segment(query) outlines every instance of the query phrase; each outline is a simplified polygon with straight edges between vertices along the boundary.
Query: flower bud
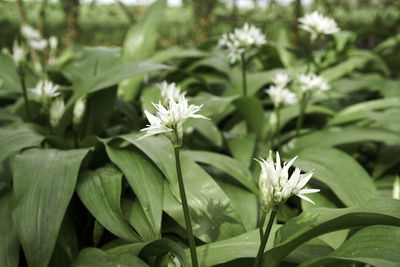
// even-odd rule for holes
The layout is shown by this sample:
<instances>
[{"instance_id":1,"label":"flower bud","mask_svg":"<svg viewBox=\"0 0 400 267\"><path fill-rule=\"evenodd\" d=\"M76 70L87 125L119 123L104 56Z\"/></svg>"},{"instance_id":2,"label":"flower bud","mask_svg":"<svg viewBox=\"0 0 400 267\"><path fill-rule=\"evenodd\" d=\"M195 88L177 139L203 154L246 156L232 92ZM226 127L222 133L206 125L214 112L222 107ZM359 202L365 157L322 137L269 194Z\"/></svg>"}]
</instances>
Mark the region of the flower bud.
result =
<instances>
[{"instance_id":1,"label":"flower bud","mask_svg":"<svg viewBox=\"0 0 400 267\"><path fill-rule=\"evenodd\" d=\"M73 113L73 123L74 127L76 127L81 123L83 116L85 112L86 104L86 98L84 97L80 97L76 102L74 106Z\"/></svg>"},{"instance_id":2,"label":"flower bud","mask_svg":"<svg viewBox=\"0 0 400 267\"><path fill-rule=\"evenodd\" d=\"M65 108L64 101L62 97L58 97L53 100L50 107L50 123L53 128L57 126L64 112Z\"/></svg>"}]
</instances>

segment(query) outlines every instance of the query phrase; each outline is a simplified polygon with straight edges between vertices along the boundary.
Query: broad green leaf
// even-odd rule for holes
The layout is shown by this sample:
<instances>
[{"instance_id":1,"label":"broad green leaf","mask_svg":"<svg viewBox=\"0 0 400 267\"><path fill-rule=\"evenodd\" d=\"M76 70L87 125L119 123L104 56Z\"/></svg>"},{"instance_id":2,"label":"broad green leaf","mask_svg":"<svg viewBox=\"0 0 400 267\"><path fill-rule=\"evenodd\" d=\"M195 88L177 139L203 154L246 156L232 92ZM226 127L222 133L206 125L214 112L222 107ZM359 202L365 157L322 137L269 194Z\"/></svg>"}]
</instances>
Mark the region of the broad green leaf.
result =
<instances>
[{"instance_id":1,"label":"broad green leaf","mask_svg":"<svg viewBox=\"0 0 400 267\"><path fill-rule=\"evenodd\" d=\"M234 158L241 162L245 166L248 168L250 166L252 158L253 159L256 142L256 138L255 134L251 134L244 136L233 136L229 134L225 134L225 139L228 145L230 151Z\"/></svg>"},{"instance_id":2,"label":"broad green leaf","mask_svg":"<svg viewBox=\"0 0 400 267\"><path fill-rule=\"evenodd\" d=\"M351 262L360 262L374 266L381 267L396 267L400 262L400 227L381 225L375 225L373 226L366 227L353 235L339 248L325 257L320 257L312 259L301 264L300 267L313 266L337 266Z\"/></svg>"},{"instance_id":3,"label":"broad green leaf","mask_svg":"<svg viewBox=\"0 0 400 267\"><path fill-rule=\"evenodd\" d=\"M130 227L123 215L120 204L122 181L122 173L110 164L95 171L86 170L81 174L76 187L76 190L83 203L93 216L106 228L112 233L121 238L131 242L140 241L141 239Z\"/></svg>"},{"instance_id":4,"label":"broad green leaf","mask_svg":"<svg viewBox=\"0 0 400 267\"><path fill-rule=\"evenodd\" d=\"M292 251L297 247L307 241L313 238L326 233L338 230L356 227L360 227L374 225L378 224L400 226L400 201L389 199L375 199L370 201L364 202L360 205L355 207L338 209L322 208L318 208L307 211L296 217L290 220L278 230L275 237L274 248L268 251L264 255L264 266L279 266L279 263Z\"/></svg>"},{"instance_id":5,"label":"broad green leaf","mask_svg":"<svg viewBox=\"0 0 400 267\"><path fill-rule=\"evenodd\" d=\"M203 169L187 156L181 155L181 163L184 182L189 206L191 210L192 221L194 233L197 237L205 242L228 238L243 232L244 228L240 222L240 218L234 209L229 198L218 185ZM120 137L134 145L144 152L157 166L163 173L170 183L164 182L164 211L180 224L185 226L181 205L179 199L179 192L173 147L170 141L166 138L162 136L156 137L147 137L138 141L137 140L143 134L135 134L125 135Z\"/></svg>"},{"instance_id":6,"label":"broad green leaf","mask_svg":"<svg viewBox=\"0 0 400 267\"><path fill-rule=\"evenodd\" d=\"M63 151L51 149L32 149L16 156L14 164L14 191L17 202L16 208L13 213L13 219L16 227L17 233L29 266L36 267L45 267L49 263L57 238L66 209L73 194L81 162L88 152L87 149Z\"/></svg>"},{"instance_id":7,"label":"broad green leaf","mask_svg":"<svg viewBox=\"0 0 400 267\"><path fill-rule=\"evenodd\" d=\"M352 105L340 111L330 120L328 124L329 126L345 124L350 123L364 119L369 119L371 114L385 110L395 108L400 109L400 98L386 98L383 99L368 101Z\"/></svg>"},{"instance_id":8,"label":"broad green leaf","mask_svg":"<svg viewBox=\"0 0 400 267\"><path fill-rule=\"evenodd\" d=\"M316 146L323 147L328 147L341 145L355 143L363 143L369 141L373 141L382 142L391 145L400 143L400 135L394 132L382 129L376 128L369 128L354 126L349 126L347 127L333 127L323 130L319 131L300 137L296 140L294 144L294 148L282 148L291 151L300 151L307 148Z\"/></svg>"},{"instance_id":9,"label":"broad green leaf","mask_svg":"<svg viewBox=\"0 0 400 267\"><path fill-rule=\"evenodd\" d=\"M237 99L233 102L239 112L244 118L249 131L257 134L257 136L261 137L265 134L266 130L266 125L264 111L261 102L257 98L253 97L242 97Z\"/></svg>"},{"instance_id":10,"label":"broad green leaf","mask_svg":"<svg viewBox=\"0 0 400 267\"><path fill-rule=\"evenodd\" d=\"M275 69L270 71L256 72L253 73L249 72L245 72L247 73L246 77L247 85L248 96L252 96L256 94L261 87L265 84L272 81L275 74L281 70ZM223 95L226 96L239 95L243 95L242 80L241 70L238 68L234 68L230 73L230 79L233 87L228 89L230 90L225 91Z\"/></svg>"},{"instance_id":11,"label":"broad green leaf","mask_svg":"<svg viewBox=\"0 0 400 267\"><path fill-rule=\"evenodd\" d=\"M156 51L157 41L159 33L159 29L164 19L164 11L166 7L166 0L158 0L146 10L136 23L128 30L123 46L123 51L122 58L123 62L130 62L142 60L149 58ZM134 99L138 92L142 78L141 75L122 82L119 89L126 100L130 101Z\"/></svg>"},{"instance_id":12,"label":"broad green leaf","mask_svg":"<svg viewBox=\"0 0 400 267\"><path fill-rule=\"evenodd\" d=\"M292 105L294 106L289 106L281 108L280 111L280 125L282 129L286 123L287 123L291 120L295 118L299 115L299 105ZM324 106L308 105L306 110L306 114L314 114L314 113L326 115L328 117L332 117L335 113L334 111Z\"/></svg>"},{"instance_id":13,"label":"broad green leaf","mask_svg":"<svg viewBox=\"0 0 400 267\"><path fill-rule=\"evenodd\" d=\"M72 267L117 267L115 266L122 267L133 267L131 266L140 267L149 267L146 263L130 251L124 251L113 253L108 252L110 251L105 251L95 248L84 248L80 253L77 259L73 262Z\"/></svg>"},{"instance_id":14,"label":"broad green leaf","mask_svg":"<svg viewBox=\"0 0 400 267\"><path fill-rule=\"evenodd\" d=\"M228 113L232 111L234 107L231 103L234 97L221 97L213 95L205 92L201 92L194 97L190 98L190 103L198 105L203 105L200 113L206 117L213 119L217 123Z\"/></svg>"},{"instance_id":15,"label":"broad green leaf","mask_svg":"<svg viewBox=\"0 0 400 267\"><path fill-rule=\"evenodd\" d=\"M139 201L136 199L133 201L129 199L122 199L122 209L125 216L130 224L140 235L144 241L150 241L159 238L154 231L152 225L147 218L146 214L141 206Z\"/></svg>"},{"instance_id":16,"label":"broad green leaf","mask_svg":"<svg viewBox=\"0 0 400 267\"><path fill-rule=\"evenodd\" d=\"M304 171L313 171L313 179L318 179L332 189L332 190L346 206L353 206L375 197L377 196L377 192L371 177L368 174L353 158L345 153L332 148L322 148L316 147L299 151L298 158L293 164Z\"/></svg>"},{"instance_id":17,"label":"broad green leaf","mask_svg":"<svg viewBox=\"0 0 400 267\"><path fill-rule=\"evenodd\" d=\"M44 136L40 135L36 130L34 126L27 124L19 124L12 127L4 128L0 129L0 145L1 149L0 156L0 163L9 156L22 150L23 149L31 147L36 147L40 145L44 138Z\"/></svg>"},{"instance_id":18,"label":"broad green leaf","mask_svg":"<svg viewBox=\"0 0 400 267\"><path fill-rule=\"evenodd\" d=\"M146 245L146 246L142 248L140 255L147 256L159 256L164 255L168 253L171 253L179 259L183 267L189 267L188 258L185 253L181 246L177 243L169 239L165 238L161 239L159 239L151 242Z\"/></svg>"},{"instance_id":19,"label":"broad green leaf","mask_svg":"<svg viewBox=\"0 0 400 267\"><path fill-rule=\"evenodd\" d=\"M226 262L236 259L245 258L255 258L260 244L260 238L258 229L256 229L234 237L224 240L200 246L197 247L198 260L200 266L212 266ZM266 246L266 250L271 249L273 245L275 233L280 225L274 224L271 231L269 239ZM189 256L189 249L186 249L186 252Z\"/></svg>"},{"instance_id":20,"label":"broad green leaf","mask_svg":"<svg viewBox=\"0 0 400 267\"><path fill-rule=\"evenodd\" d=\"M4 53L0 53L0 78L4 83L2 87L0 88L5 88L9 91L16 93L22 93L22 88L18 74L14 63L11 57L3 54Z\"/></svg>"},{"instance_id":21,"label":"broad green leaf","mask_svg":"<svg viewBox=\"0 0 400 267\"><path fill-rule=\"evenodd\" d=\"M160 51L159 51L150 58L149 61L154 62L159 62L159 63L168 61L173 59L192 58L201 58L207 56L208 53L194 48L184 48L177 46L173 46Z\"/></svg>"},{"instance_id":22,"label":"broad green leaf","mask_svg":"<svg viewBox=\"0 0 400 267\"><path fill-rule=\"evenodd\" d=\"M163 176L155 166L141 153L135 150L130 150L116 149L109 146L106 146L107 153L113 163L117 165L121 169L138 199L148 219L152 226L155 236L160 235L163 200L163 189L162 184Z\"/></svg>"},{"instance_id":23,"label":"broad green leaf","mask_svg":"<svg viewBox=\"0 0 400 267\"><path fill-rule=\"evenodd\" d=\"M12 210L15 205L15 200L12 192L10 192L5 195L0 197L0 237L1 235L0 244L0 266L7 267L17 267L19 263L19 243L17 235L14 224L12 220Z\"/></svg>"},{"instance_id":24,"label":"broad green leaf","mask_svg":"<svg viewBox=\"0 0 400 267\"><path fill-rule=\"evenodd\" d=\"M223 144L223 140L222 135L218 128L214 123L213 121L209 120L197 120L194 125L195 129L201 133L201 134L215 145L218 146L222 146Z\"/></svg>"},{"instance_id":25,"label":"broad green leaf","mask_svg":"<svg viewBox=\"0 0 400 267\"><path fill-rule=\"evenodd\" d=\"M197 69L197 68L206 67L214 69L222 73L229 75L229 74L231 70L230 66L229 66L222 55L217 53L214 53L208 57L205 58L194 62L194 64L190 65L187 70L187 71L191 71L191 72Z\"/></svg>"},{"instance_id":26,"label":"broad green leaf","mask_svg":"<svg viewBox=\"0 0 400 267\"><path fill-rule=\"evenodd\" d=\"M185 150L182 154L186 155L195 161L198 162L210 165L219 169L223 171L233 177L233 178L255 194L258 194L258 189L252 180L252 176L249 170L243 165L238 161L225 155L206 151L197 151Z\"/></svg>"}]
</instances>

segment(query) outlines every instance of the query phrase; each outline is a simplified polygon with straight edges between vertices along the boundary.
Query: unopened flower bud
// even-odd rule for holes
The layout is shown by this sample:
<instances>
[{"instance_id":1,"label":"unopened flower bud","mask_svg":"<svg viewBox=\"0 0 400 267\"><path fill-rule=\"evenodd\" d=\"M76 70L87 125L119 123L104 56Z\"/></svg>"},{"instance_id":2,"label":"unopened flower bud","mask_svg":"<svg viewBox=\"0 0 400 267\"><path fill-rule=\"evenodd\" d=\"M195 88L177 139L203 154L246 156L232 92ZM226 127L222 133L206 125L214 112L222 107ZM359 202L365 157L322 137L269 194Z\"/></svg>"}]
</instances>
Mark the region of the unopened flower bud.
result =
<instances>
[{"instance_id":1,"label":"unopened flower bud","mask_svg":"<svg viewBox=\"0 0 400 267\"><path fill-rule=\"evenodd\" d=\"M64 101L62 97L58 97L53 100L50 107L50 123L52 127L56 127L58 125L61 118L64 112L65 108Z\"/></svg>"},{"instance_id":2,"label":"unopened flower bud","mask_svg":"<svg viewBox=\"0 0 400 267\"><path fill-rule=\"evenodd\" d=\"M74 127L76 127L81 123L83 116L85 112L86 104L86 98L84 97L80 97L76 102L74 106L73 113L73 123Z\"/></svg>"}]
</instances>

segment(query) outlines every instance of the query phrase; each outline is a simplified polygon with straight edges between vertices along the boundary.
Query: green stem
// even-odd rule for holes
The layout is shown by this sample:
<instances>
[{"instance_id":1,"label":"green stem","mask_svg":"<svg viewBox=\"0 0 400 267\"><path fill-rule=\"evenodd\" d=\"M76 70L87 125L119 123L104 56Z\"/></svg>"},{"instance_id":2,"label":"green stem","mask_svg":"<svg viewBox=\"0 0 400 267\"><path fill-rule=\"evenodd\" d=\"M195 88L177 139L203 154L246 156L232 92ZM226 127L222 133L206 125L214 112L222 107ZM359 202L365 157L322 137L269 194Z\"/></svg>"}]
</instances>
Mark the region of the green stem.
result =
<instances>
[{"instance_id":1,"label":"green stem","mask_svg":"<svg viewBox=\"0 0 400 267\"><path fill-rule=\"evenodd\" d=\"M245 53L242 53L241 56L242 72L242 79L243 95L246 96L247 96L247 90L246 73L246 64Z\"/></svg>"},{"instance_id":2,"label":"green stem","mask_svg":"<svg viewBox=\"0 0 400 267\"><path fill-rule=\"evenodd\" d=\"M175 147L175 159L178 179L180 194L185 221L188 238L190 249L192 264L193 267L198 267L198 263L196 250L194 237L192 228L191 223L190 215L188 205L185 191L182 174L179 153L179 147Z\"/></svg>"},{"instance_id":3,"label":"green stem","mask_svg":"<svg viewBox=\"0 0 400 267\"><path fill-rule=\"evenodd\" d=\"M31 120L31 116L29 104L27 93L27 90L25 82L25 74L22 66L19 66L18 69L21 85L23 93L24 102L27 115L28 119Z\"/></svg>"},{"instance_id":4,"label":"green stem","mask_svg":"<svg viewBox=\"0 0 400 267\"><path fill-rule=\"evenodd\" d=\"M262 262L263 255L268 239L269 235L271 231L274 219L276 215L276 211L274 209L271 213L267 227L267 228L262 238L261 242L257 255L256 259L253 266L256 267L257 267L261 266Z\"/></svg>"},{"instance_id":5,"label":"green stem","mask_svg":"<svg viewBox=\"0 0 400 267\"><path fill-rule=\"evenodd\" d=\"M266 216L267 215L266 212L262 211L262 212L259 224L260 240L261 242L263 235L263 227L265 222Z\"/></svg>"},{"instance_id":6,"label":"green stem","mask_svg":"<svg viewBox=\"0 0 400 267\"><path fill-rule=\"evenodd\" d=\"M276 148L277 152L279 150L280 142L280 106L278 105L275 109L276 121L277 119L276 128L275 138L276 142Z\"/></svg>"},{"instance_id":7,"label":"green stem","mask_svg":"<svg viewBox=\"0 0 400 267\"><path fill-rule=\"evenodd\" d=\"M304 115L306 111L308 99L308 92L304 92L301 99L300 106L300 111L299 116L297 121L296 130L296 137L298 137L299 136L301 127L302 127Z\"/></svg>"}]
</instances>

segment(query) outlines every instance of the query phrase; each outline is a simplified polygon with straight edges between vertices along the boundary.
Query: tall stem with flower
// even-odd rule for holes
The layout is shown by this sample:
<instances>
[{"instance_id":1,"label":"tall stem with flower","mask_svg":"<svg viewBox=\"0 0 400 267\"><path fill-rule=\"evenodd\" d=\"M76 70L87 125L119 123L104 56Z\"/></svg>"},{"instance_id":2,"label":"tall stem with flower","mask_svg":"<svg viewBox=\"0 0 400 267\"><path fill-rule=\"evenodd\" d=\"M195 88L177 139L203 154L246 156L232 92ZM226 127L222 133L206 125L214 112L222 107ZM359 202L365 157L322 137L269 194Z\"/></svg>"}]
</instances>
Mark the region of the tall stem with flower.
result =
<instances>
[{"instance_id":1,"label":"tall stem with flower","mask_svg":"<svg viewBox=\"0 0 400 267\"><path fill-rule=\"evenodd\" d=\"M182 146L183 132L182 125L189 118L198 118L207 119L207 118L196 113L201 110L201 106L193 105L189 105L187 100L183 94L176 94L180 90L173 85L168 85L167 83L163 83L159 85L162 95L167 97L168 107L164 107L161 103L152 105L158 110L155 116L145 110L145 114L150 124L145 128L141 130L147 133L142 137L139 140L145 137L158 134L163 134L169 138L174 148L175 160L180 196L182 203L182 208L185 220L185 224L188 236L188 241L191 255L192 265L196 267L198 266L198 262L194 237L191 222L188 203L184 183L181 167L180 156L180 150Z\"/></svg>"},{"instance_id":2,"label":"tall stem with flower","mask_svg":"<svg viewBox=\"0 0 400 267\"><path fill-rule=\"evenodd\" d=\"M297 168L295 169L289 179L289 170L296 159L297 156L288 162L281 165L280 156L278 152L276 152L276 159L274 163L273 159L271 150L267 160L261 159L258 161L261 167L261 172L259 180L260 197L262 218L260 221L260 236L261 240L259 249L253 266L258 267L262 265L262 258L273 224L279 206L286 202L286 201L290 196L295 195L314 204L312 200L304 195L311 193L315 193L321 191L318 189L303 189L303 188L311 178L313 173L309 172L301 175L301 170ZM265 219L264 214L267 214L271 209L271 213L266 230L263 232L263 227Z\"/></svg>"}]
</instances>

